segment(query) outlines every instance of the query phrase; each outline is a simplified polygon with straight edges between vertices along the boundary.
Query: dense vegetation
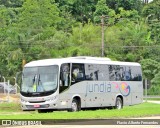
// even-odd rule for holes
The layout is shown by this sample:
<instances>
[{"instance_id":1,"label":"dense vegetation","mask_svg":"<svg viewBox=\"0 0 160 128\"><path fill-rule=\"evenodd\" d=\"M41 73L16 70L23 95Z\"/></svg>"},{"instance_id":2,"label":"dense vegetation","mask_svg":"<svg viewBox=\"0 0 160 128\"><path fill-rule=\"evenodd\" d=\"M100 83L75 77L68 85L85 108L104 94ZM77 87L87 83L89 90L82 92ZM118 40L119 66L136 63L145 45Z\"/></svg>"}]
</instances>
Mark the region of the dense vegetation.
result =
<instances>
[{"instance_id":1,"label":"dense vegetation","mask_svg":"<svg viewBox=\"0 0 160 128\"><path fill-rule=\"evenodd\" d=\"M146 4L139 0L87 0L0 0L0 71L3 76L11 77L15 76L17 72L22 70L22 62L40 59L83 55L86 56L101 56L101 15L107 16L105 19L105 30L104 35L105 51L104 55L114 60L125 61L134 61L142 63L144 77L150 80L152 84L150 94L156 90L156 94L160 94L160 20L160 0L153 0L153 2Z\"/></svg>"}]
</instances>

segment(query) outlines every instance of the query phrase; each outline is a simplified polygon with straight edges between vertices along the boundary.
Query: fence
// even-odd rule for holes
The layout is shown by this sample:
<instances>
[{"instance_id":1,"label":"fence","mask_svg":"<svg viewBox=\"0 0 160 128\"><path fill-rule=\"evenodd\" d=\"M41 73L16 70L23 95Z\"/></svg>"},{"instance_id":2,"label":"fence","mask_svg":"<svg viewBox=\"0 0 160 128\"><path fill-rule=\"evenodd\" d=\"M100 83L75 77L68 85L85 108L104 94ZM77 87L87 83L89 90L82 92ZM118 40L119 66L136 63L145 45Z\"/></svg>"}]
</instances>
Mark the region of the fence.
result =
<instances>
[{"instance_id":1,"label":"fence","mask_svg":"<svg viewBox=\"0 0 160 128\"><path fill-rule=\"evenodd\" d=\"M14 85L12 85L10 84L10 80L7 80L6 82L6 78L3 76L2 75L3 81L4 82L0 82L0 102L9 102L16 101L16 103L19 99L18 89L20 89L16 81L16 79L17 78L13 77L15 82Z\"/></svg>"}]
</instances>

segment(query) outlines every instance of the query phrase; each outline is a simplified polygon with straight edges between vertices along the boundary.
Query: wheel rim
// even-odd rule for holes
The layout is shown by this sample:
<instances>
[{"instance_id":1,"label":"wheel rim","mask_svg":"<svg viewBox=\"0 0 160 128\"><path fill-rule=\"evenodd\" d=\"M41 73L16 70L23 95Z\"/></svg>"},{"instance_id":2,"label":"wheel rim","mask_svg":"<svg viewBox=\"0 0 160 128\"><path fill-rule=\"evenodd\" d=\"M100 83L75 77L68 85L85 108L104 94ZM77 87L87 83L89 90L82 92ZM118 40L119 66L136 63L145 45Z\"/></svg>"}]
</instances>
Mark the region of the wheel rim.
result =
<instances>
[{"instance_id":1,"label":"wheel rim","mask_svg":"<svg viewBox=\"0 0 160 128\"><path fill-rule=\"evenodd\" d=\"M122 107L121 101L119 99L117 102L117 109L121 109Z\"/></svg>"},{"instance_id":2,"label":"wheel rim","mask_svg":"<svg viewBox=\"0 0 160 128\"><path fill-rule=\"evenodd\" d=\"M72 111L77 111L77 103L76 102L72 102Z\"/></svg>"}]
</instances>

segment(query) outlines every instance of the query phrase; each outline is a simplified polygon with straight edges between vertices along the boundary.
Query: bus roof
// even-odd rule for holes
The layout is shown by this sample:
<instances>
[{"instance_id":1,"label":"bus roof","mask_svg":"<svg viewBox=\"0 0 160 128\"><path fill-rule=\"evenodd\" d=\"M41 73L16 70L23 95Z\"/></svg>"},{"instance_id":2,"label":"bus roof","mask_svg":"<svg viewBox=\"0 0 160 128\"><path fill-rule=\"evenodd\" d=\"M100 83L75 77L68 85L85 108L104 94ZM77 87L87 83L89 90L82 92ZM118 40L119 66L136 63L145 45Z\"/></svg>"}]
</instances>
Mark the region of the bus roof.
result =
<instances>
[{"instance_id":1,"label":"bus roof","mask_svg":"<svg viewBox=\"0 0 160 128\"><path fill-rule=\"evenodd\" d=\"M40 60L32 61L26 64L24 67L28 67L41 66L58 65L60 65L64 63L81 63L96 64L105 64L120 65L136 66L140 66L140 64L139 63L131 62L126 62L114 61L110 61L112 60L108 58L92 57L86 57L81 56L77 57L73 57L63 58L52 59L48 59Z\"/></svg>"}]
</instances>

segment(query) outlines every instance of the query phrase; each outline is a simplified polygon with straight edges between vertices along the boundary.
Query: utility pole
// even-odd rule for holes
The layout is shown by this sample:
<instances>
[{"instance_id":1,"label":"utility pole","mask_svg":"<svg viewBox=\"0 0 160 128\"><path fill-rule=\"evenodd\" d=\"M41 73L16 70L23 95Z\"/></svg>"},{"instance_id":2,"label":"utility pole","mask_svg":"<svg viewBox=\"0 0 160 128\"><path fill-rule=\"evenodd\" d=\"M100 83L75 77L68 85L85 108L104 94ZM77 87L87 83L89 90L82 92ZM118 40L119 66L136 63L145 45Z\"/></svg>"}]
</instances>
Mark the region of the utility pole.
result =
<instances>
[{"instance_id":1,"label":"utility pole","mask_svg":"<svg viewBox=\"0 0 160 128\"><path fill-rule=\"evenodd\" d=\"M6 92L6 85L5 87L6 81L6 80L4 76L2 76L3 80L4 88L4 94L6 94L5 90Z\"/></svg>"},{"instance_id":2,"label":"utility pole","mask_svg":"<svg viewBox=\"0 0 160 128\"><path fill-rule=\"evenodd\" d=\"M147 102L147 86L148 82L147 84L147 79L145 79L145 97L146 97L145 101Z\"/></svg>"},{"instance_id":3,"label":"utility pole","mask_svg":"<svg viewBox=\"0 0 160 128\"><path fill-rule=\"evenodd\" d=\"M148 4L149 1L148 0L144 0L144 3L147 4Z\"/></svg>"},{"instance_id":4,"label":"utility pole","mask_svg":"<svg viewBox=\"0 0 160 128\"><path fill-rule=\"evenodd\" d=\"M104 20L105 16L103 14L101 17L101 21L102 33L102 51L101 56L104 57Z\"/></svg>"}]
</instances>

